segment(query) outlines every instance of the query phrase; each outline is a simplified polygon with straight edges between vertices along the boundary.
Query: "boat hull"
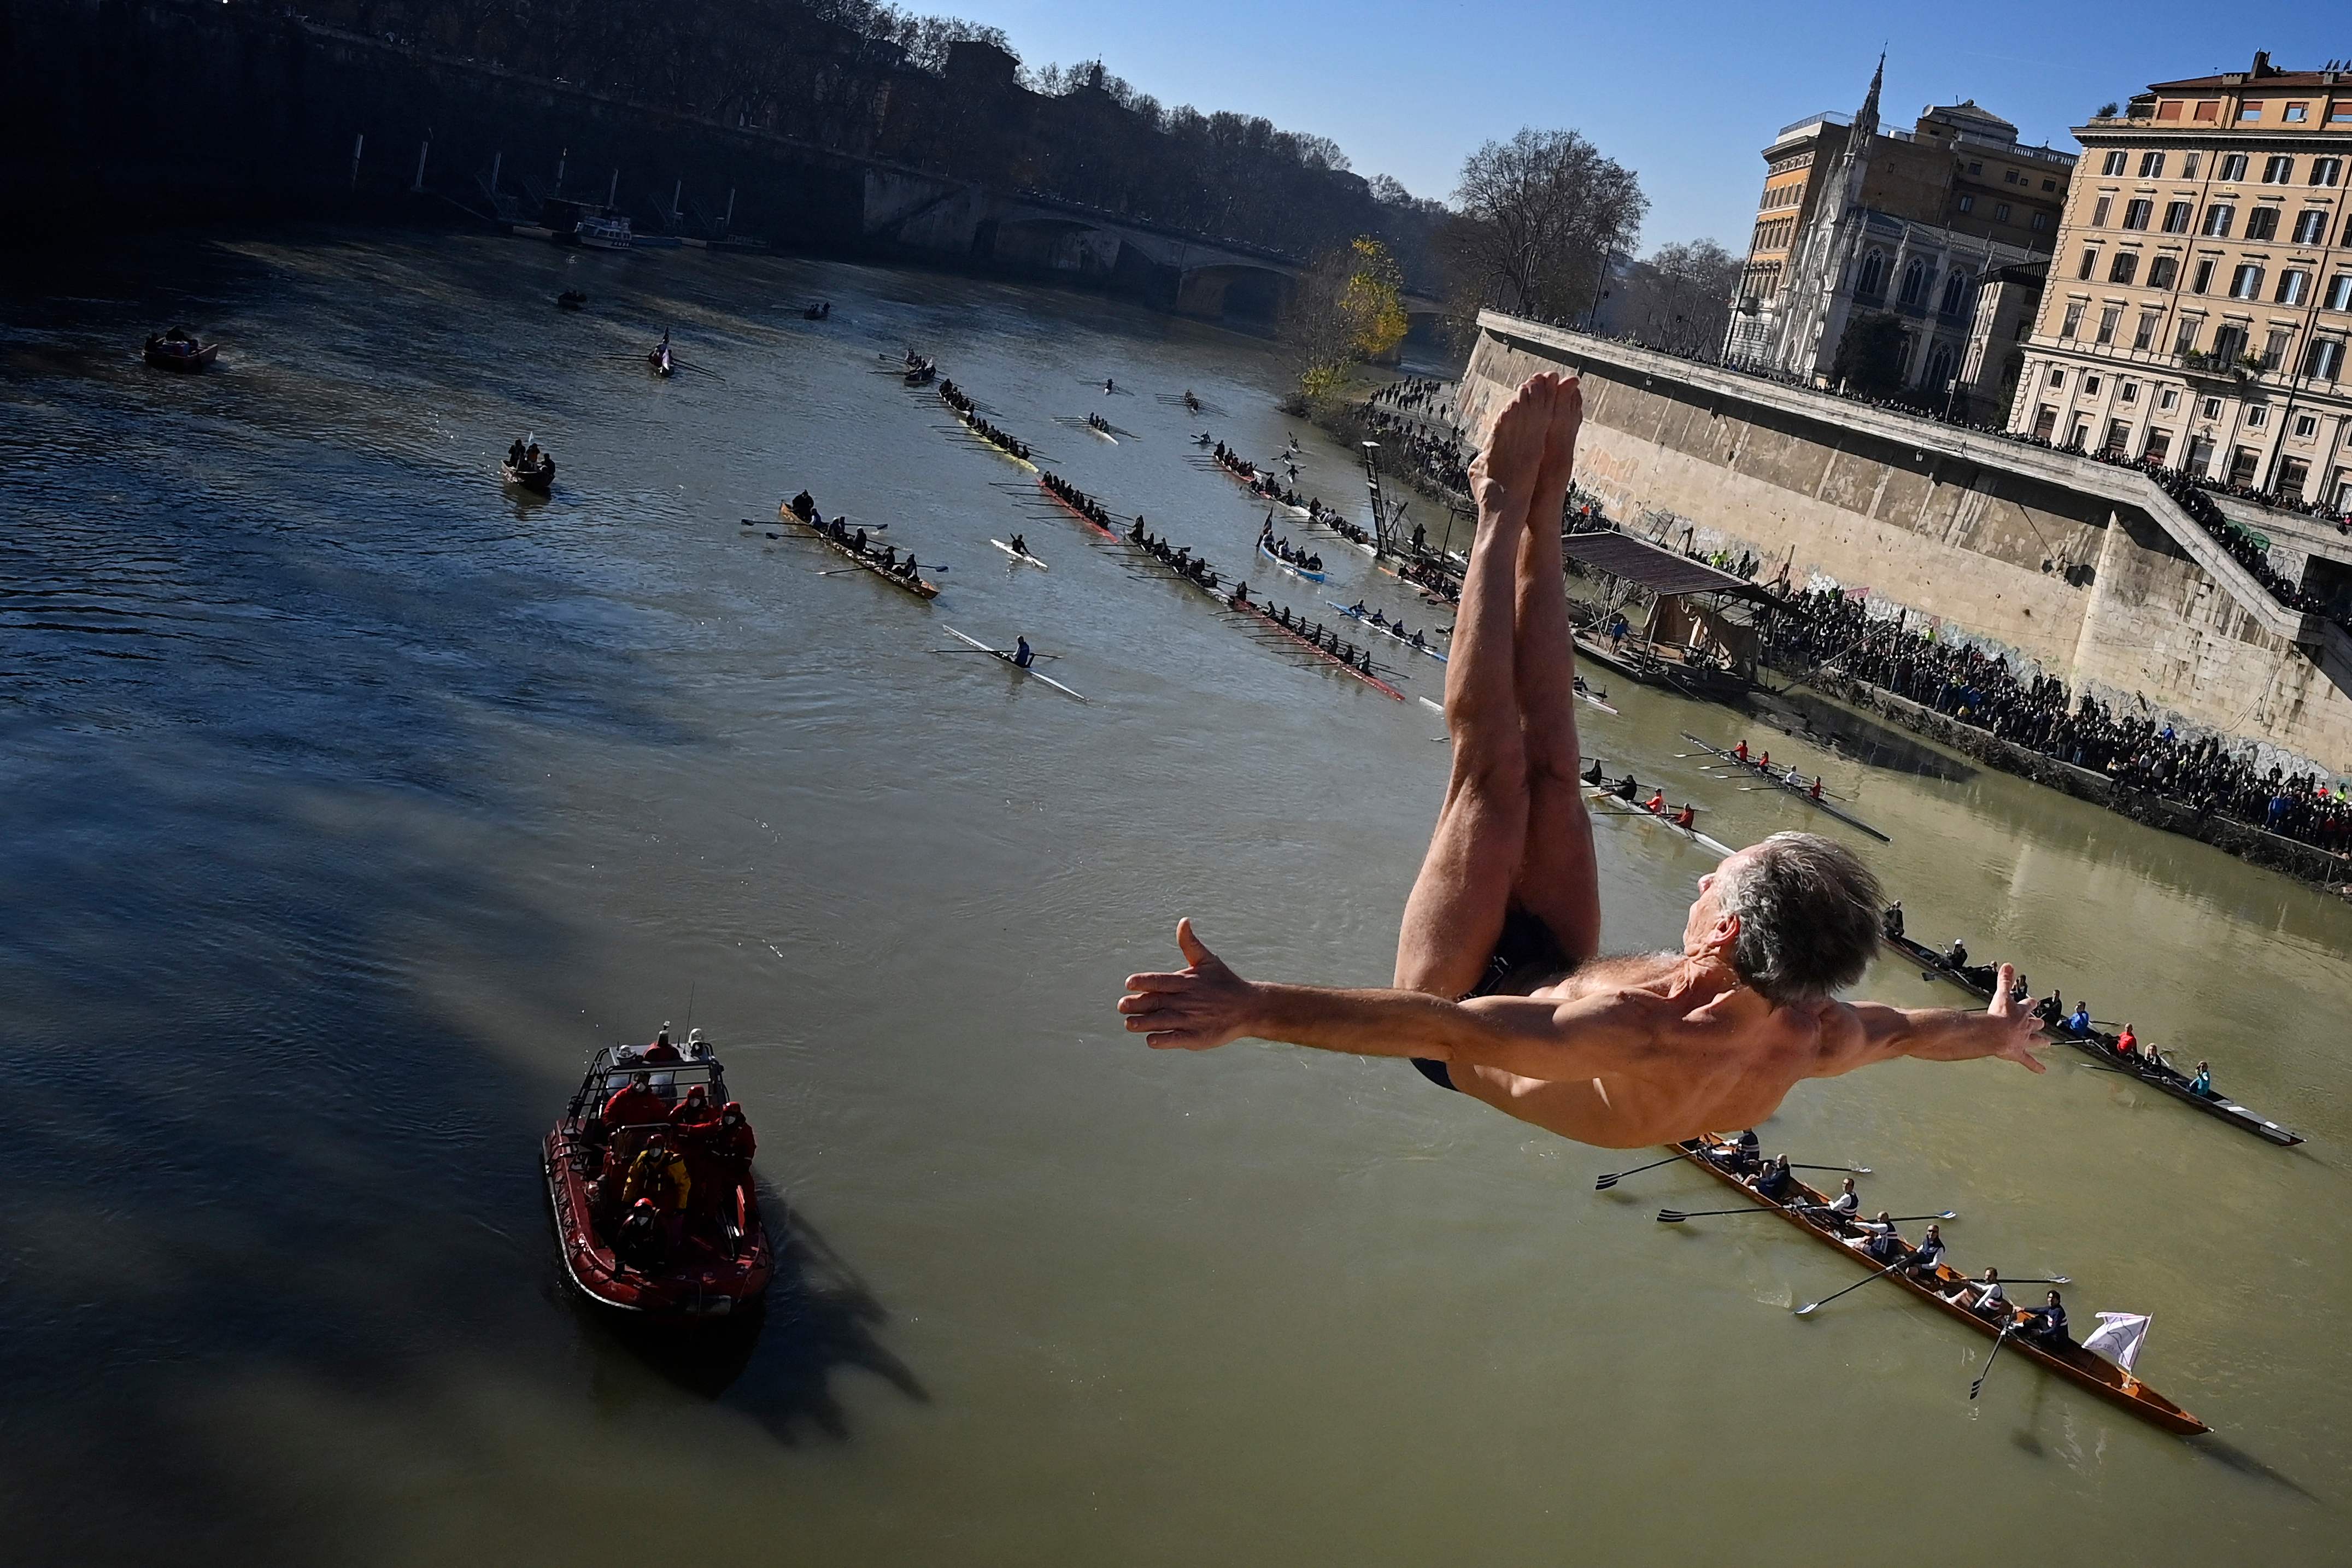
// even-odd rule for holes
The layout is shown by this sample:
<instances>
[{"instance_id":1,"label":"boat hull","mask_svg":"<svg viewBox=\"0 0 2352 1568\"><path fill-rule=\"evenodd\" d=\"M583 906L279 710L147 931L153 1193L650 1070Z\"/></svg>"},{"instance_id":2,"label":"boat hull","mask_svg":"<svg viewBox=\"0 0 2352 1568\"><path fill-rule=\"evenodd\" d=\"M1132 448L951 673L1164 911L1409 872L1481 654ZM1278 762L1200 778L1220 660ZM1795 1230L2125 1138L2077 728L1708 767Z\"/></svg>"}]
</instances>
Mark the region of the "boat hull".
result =
<instances>
[{"instance_id":1,"label":"boat hull","mask_svg":"<svg viewBox=\"0 0 2352 1568\"><path fill-rule=\"evenodd\" d=\"M827 530L796 516L786 503L779 507L780 521L805 529L820 543L886 583L926 601L936 598L940 591L937 586L919 578L908 579L860 554L850 546L835 538Z\"/></svg>"},{"instance_id":2,"label":"boat hull","mask_svg":"<svg viewBox=\"0 0 2352 1568\"><path fill-rule=\"evenodd\" d=\"M216 343L203 346L192 354L173 353L154 345L145 346L142 353L145 362L152 367L169 371L186 374L201 372L212 365L217 354L218 347Z\"/></svg>"},{"instance_id":3,"label":"boat hull","mask_svg":"<svg viewBox=\"0 0 2352 1568\"><path fill-rule=\"evenodd\" d=\"M709 1257L647 1273L622 1263L596 1233L593 1215L597 1155L577 1125L566 1121L551 1132L542 1147L543 1179L562 1264L572 1285L590 1301L632 1322L678 1327L714 1324L752 1316L761 1310L773 1272L773 1254L747 1172L731 1192L723 1219L733 1228L729 1257L711 1251Z\"/></svg>"}]
</instances>

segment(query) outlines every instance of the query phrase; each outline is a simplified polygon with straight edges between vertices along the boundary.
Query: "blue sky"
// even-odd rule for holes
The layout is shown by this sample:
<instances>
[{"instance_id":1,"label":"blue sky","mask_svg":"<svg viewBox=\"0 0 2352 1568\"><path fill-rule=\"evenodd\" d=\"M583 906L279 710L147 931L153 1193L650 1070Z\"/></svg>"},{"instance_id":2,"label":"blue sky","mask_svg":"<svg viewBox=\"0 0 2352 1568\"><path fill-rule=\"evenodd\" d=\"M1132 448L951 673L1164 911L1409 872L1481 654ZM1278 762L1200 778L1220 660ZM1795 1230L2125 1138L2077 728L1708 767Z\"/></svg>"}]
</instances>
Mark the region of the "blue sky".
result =
<instances>
[{"instance_id":1,"label":"blue sky","mask_svg":"<svg viewBox=\"0 0 2352 1568\"><path fill-rule=\"evenodd\" d=\"M1884 119L1906 127L1923 106L1969 98L2018 124L2022 141L2078 152L2067 131L2098 107L2155 81L2246 68L2258 47L2290 69L2352 55L2352 15L2328 5L2138 4L1775 6L1707 0L1602 6L1482 0L1188 0L1176 4L1055 0L917 0L908 8L940 11L1003 27L1030 65L1095 58L1165 104L1263 114L1282 127L1332 136L1362 174L1391 173L1419 195L1447 196L1465 154L1527 124L1574 127L1639 173L1653 203L1644 245L1711 236L1742 252L1763 172L1759 152L1780 126L1819 110L1857 106L1882 43L1889 50Z\"/></svg>"}]
</instances>

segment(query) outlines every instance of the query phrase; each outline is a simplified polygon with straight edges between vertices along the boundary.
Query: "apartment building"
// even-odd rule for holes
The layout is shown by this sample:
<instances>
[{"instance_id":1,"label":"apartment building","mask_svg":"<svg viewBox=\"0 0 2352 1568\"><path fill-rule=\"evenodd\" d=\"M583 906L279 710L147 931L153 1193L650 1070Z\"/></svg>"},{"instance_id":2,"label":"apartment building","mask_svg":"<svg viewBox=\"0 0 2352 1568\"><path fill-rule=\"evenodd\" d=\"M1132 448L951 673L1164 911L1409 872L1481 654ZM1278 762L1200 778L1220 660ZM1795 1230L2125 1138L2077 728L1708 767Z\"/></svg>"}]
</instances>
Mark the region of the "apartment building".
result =
<instances>
[{"instance_id":1,"label":"apartment building","mask_svg":"<svg viewBox=\"0 0 2352 1568\"><path fill-rule=\"evenodd\" d=\"M2352 510L2352 380L2347 380L2347 340L2352 340L2352 225L2346 214L2347 169L2352 169L2352 61L2313 71L2284 71L2257 53L2249 70L2155 84L2115 116L2096 119L2074 132L2085 148L2010 416L2010 428L2064 444L2176 467L2295 505Z\"/></svg>"}]
</instances>

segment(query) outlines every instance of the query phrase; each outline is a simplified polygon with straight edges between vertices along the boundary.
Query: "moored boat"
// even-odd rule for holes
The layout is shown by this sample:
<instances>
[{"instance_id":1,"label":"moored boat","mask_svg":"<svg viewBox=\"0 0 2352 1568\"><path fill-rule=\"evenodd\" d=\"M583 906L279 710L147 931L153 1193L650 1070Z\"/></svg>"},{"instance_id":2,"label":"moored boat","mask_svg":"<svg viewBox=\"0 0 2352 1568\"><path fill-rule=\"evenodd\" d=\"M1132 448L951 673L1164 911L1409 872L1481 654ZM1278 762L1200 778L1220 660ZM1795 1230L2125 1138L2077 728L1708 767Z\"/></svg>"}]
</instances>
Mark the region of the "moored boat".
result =
<instances>
[{"instance_id":1,"label":"moored boat","mask_svg":"<svg viewBox=\"0 0 2352 1568\"><path fill-rule=\"evenodd\" d=\"M2185 1436L2208 1432L2207 1425L2115 1364L2069 1340L2049 1345L2019 1330L2029 1314L2012 1305L2006 1319L1997 1322L1950 1298L1966 1281L1965 1277L1939 1262L1924 1279L1905 1269L1885 1275L1888 1282L1988 1336L2004 1338L2017 1354L2168 1431ZM1864 1249L1859 1239L1838 1234L1827 1221L1817 1221L1809 1215L1827 1211L1829 1197L1792 1177L1789 1200L1771 1200L1705 1153L1705 1145L1696 1140L1668 1146L1675 1153L1731 1187L1745 1201L1773 1211L1793 1226L1864 1268L1877 1272L1883 1267Z\"/></svg>"},{"instance_id":2,"label":"moored boat","mask_svg":"<svg viewBox=\"0 0 2352 1568\"><path fill-rule=\"evenodd\" d=\"M575 224L573 237L582 246L611 250L625 250L633 248L635 242L628 218L612 215L583 215Z\"/></svg>"},{"instance_id":3,"label":"moored boat","mask_svg":"<svg viewBox=\"0 0 2352 1568\"><path fill-rule=\"evenodd\" d=\"M746 1153L750 1130L723 1127L716 1113L730 1103L721 1065L707 1045L695 1044L678 1060L654 1061L632 1049L601 1049L542 1146L542 1169L560 1252L569 1280L593 1302L633 1320L675 1327L757 1314L773 1272L773 1256ZM712 1118L673 1126L670 1115L699 1087ZM677 1156L674 1163L638 1159L657 1136ZM685 1191L677 1192L676 1174L683 1173Z\"/></svg>"}]
</instances>

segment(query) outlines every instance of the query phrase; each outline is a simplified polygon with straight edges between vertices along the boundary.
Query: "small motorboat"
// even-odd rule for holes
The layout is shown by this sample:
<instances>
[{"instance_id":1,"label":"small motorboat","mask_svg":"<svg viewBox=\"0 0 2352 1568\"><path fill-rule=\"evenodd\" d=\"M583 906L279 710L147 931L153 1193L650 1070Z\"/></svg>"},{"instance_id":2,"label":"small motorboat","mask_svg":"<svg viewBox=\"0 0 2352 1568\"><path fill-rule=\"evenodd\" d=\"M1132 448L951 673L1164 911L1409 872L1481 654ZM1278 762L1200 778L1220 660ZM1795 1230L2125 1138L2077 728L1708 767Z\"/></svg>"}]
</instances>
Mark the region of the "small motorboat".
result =
<instances>
[{"instance_id":1,"label":"small motorboat","mask_svg":"<svg viewBox=\"0 0 2352 1568\"><path fill-rule=\"evenodd\" d=\"M536 463L517 464L509 460L501 462L500 471L503 481L507 486L542 497L551 496L555 468L551 456L542 453Z\"/></svg>"},{"instance_id":2,"label":"small motorboat","mask_svg":"<svg viewBox=\"0 0 2352 1568\"><path fill-rule=\"evenodd\" d=\"M592 1301L633 1322L676 1327L749 1316L760 1312L775 1265L748 1157L738 1155L716 1123L675 1126L663 1112L683 1104L698 1086L715 1108L730 1103L720 1062L698 1036L674 1060L652 1061L634 1047L600 1049L543 1146L543 1171L562 1261L571 1281ZM657 1135L677 1157L687 1177L683 1204L639 1156ZM630 1199L633 1169L646 1190L659 1188L660 1201ZM622 1124L607 1124L608 1109L623 1118Z\"/></svg>"},{"instance_id":3,"label":"small motorboat","mask_svg":"<svg viewBox=\"0 0 2352 1568\"><path fill-rule=\"evenodd\" d=\"M634 247L635 238L628 219L614 215L590 215L578 218L572 234L576 243L586 247L613 250L626 250Z\"/></svg>"},{"instance_id":4,"label":"small motorboat","mask_svg":"<svg viewBox=\"0 0 2352 1568\"><path fill-rule=\"evenodd\" d=\"M565 289L554 297L554 301L561 309L574 310L583 308L589 300L589 296L584 292L574 289Z\"/></svg>"},{"instance_id":5,"label":"small motorboat","mask_svg":"<svg viewBox=\"0 0 2352 1568\"><path fill-rule=\"evenodd\" d=\"M142 351L145 363L155 368L183 373L196 373L209 367L217 354L218 343L202 344L193 333L183 328L174 327L163 333L152 335L145 340Z\"/></svg>"}]
</instances>

